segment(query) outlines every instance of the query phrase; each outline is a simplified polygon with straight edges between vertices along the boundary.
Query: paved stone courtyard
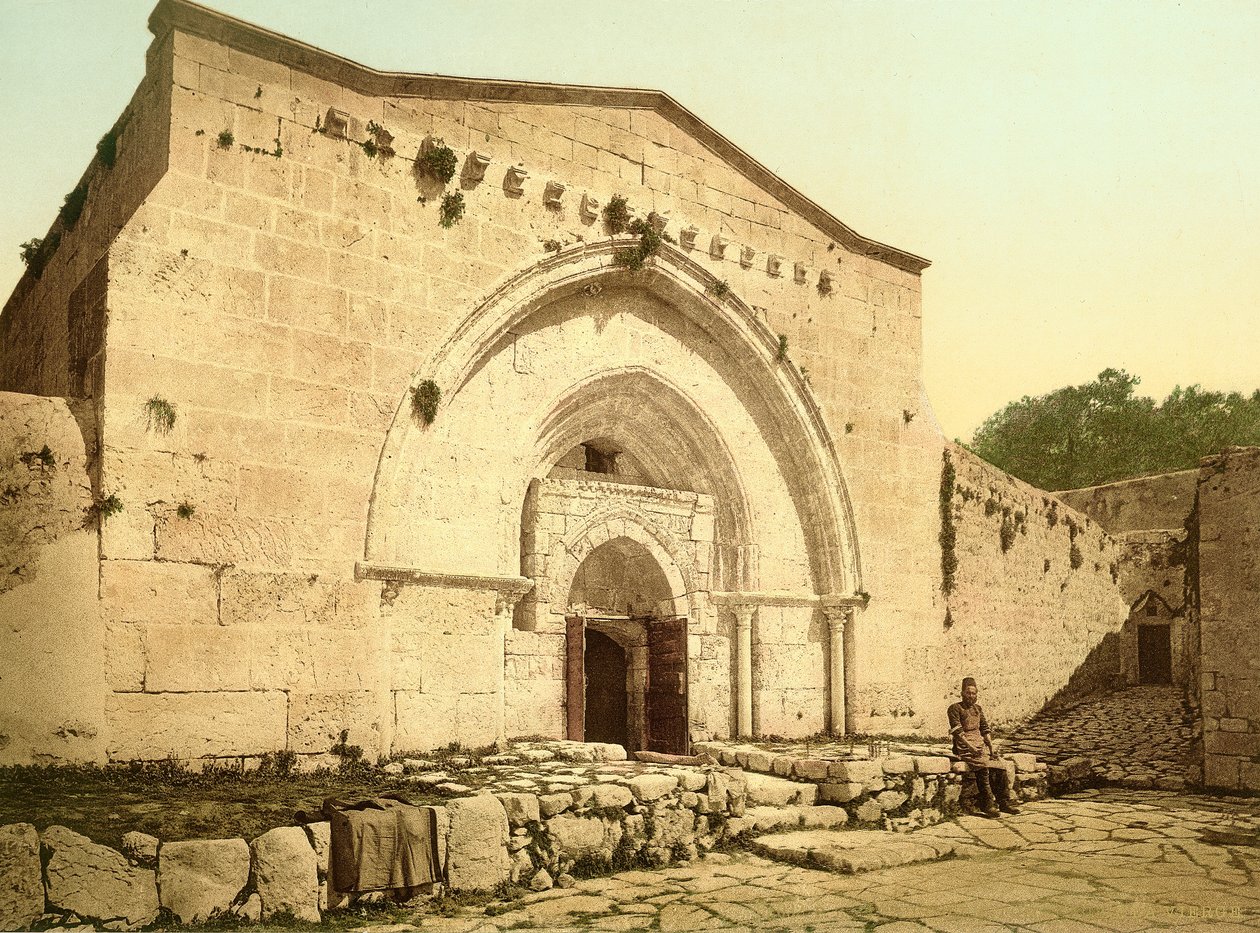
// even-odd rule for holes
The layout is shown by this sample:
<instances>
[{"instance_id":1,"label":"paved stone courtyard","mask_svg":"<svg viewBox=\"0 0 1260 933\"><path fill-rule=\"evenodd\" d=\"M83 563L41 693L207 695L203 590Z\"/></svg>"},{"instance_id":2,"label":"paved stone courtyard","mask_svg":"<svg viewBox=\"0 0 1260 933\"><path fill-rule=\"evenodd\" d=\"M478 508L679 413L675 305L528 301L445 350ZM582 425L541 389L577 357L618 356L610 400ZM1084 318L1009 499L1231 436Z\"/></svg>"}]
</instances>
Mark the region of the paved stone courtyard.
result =
<instances>
[{"instance_id":1,"label":"paved stone courtyard","mask_svg":"<svg viewBox=\"0 0 1260 933\"><path fill-rule=\"evenodd\" d=\"M956 857L845 874L822 871L746 853L715 854L693 864L657 871L631 871L521 898L518 907L496 916L418 917L413 923L368 928L380 933L414 930L437 933L481 933L528 928L552 930L879 930L883 933L1021 931L1036 933L1123 932L1170 929L1223 931L1260 929L1260 806L1249 800L1229 801L1149 791L1110 790L1027 804L1020 815L992 821L970 816L912 834L912 838L952 842ZM887 863L895 863L904 836L886 833Z\"/></svg>"},{"instance_id":2,"label":"paved stone courtyard","mask_svg":"<svg viewBox=\"0 0 1260 933\"><path fill-rule=\"evenodd\" d=\"M1093 777L1126 787L1178 790L1185 787L1190 767L1191 729L1182 706L1181 687L1145 685L1118 690L1064 709L1041 713L1002 743L1004 750L1030 753L1054 765L1075 757L1091 758Z\"/></svg>"}]
</instances>

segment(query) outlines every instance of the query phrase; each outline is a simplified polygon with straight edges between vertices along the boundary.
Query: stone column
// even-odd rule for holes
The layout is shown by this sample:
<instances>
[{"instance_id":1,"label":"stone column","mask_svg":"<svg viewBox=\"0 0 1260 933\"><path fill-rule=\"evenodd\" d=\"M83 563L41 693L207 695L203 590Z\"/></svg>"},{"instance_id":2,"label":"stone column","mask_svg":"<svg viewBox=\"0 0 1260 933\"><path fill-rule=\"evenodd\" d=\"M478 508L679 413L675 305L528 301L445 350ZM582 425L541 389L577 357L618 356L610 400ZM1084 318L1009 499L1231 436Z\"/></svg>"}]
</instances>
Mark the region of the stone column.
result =
<instances>
[{"instance_id":1,"label":"stone column","mask_svg":"<svg viewBox=\"0 0 1260 933\"><path fill-rule=\"evenodd\" d=\"M752 658L751 637L752 621L756 606L743 605L734 607L736 626L736 661L737 715L736 732L738 737L747 737L753 735L752 712Z\"/></svg>"},{"instance_id":2,"label":"stone column","mask_svg":"<svg viewBox=\"0 0 1260 933\"><path fill-rule=\"evenodd\" d=\"M828 624L829 634L830 711L830 729L833 735L843 735L846 731L844 632L847 621L851 621L853 610L852 606L823 606L823 611Z\"/></svg>"}]
</instances>

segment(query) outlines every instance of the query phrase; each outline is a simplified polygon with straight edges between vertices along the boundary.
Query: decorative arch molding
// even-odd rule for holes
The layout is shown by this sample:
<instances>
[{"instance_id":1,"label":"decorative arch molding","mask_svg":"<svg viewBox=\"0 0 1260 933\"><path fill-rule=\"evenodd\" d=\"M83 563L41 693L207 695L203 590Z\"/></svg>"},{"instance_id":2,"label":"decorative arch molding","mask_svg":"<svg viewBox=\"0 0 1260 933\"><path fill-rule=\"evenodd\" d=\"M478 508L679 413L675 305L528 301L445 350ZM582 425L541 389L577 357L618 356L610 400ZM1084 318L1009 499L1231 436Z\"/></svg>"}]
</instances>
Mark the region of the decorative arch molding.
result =
<instances>
[{"instance_id":1,"label":"decorative arch molding","mask_svg":"<svg viewBox=\"0 0 1260 933\"><path fill-rule=\"evenodd\" d=\"M677 617L689 617L692 607L692 595L696 592L693 581L693 560L688 558L666 532L644 513L621 502L595 511L573 532L559 539L553 547L549 567L553 568L553 598L567 599L581 564L597 547L618 539L628 539L639 545L651 556L663 573L672 594L673 610L671 614Z\"/></svg>"},{"instance_id":2,"label":"decorative arch molding","mask_svg":"<svg viewBox=\"0 0 1260 933\"><path fill-rule=\"evenodd\" d=\"M536 444L530 458L531 475L542 475L557 458L589 438L600 418L607 418L603 408L624 409L617 419L622 435L617 439L637 442L636 458L649 472L648 485L659 487L663 496L681 485L712 498L721 544L736 547L753 539L752 522L748 494L735 454L712 419L681 385L664 373L642 366L626 366L602 372L576 382L539 413ZM720 584L728 587L757 588L756 560L748 560L724 573ZM675 475L683 462L688 476Z\"/></svg>"},{"instance_id":3,"label":"decorative arch molding","mask_svg":"<svg viewBox=\"0 0 1260 933\"><path fill-rule=\"evenodd\" d=\"M626 237L570 246L511 276L462 321L426 369L413 375L412 386L433 378L447 398L455 396L509 332L541 308L578 293L596 294L607 284L629 284L649 292L716 337L737 359L748 385L786 440L778 450L791 459L789 472L797 479L788 485L806 526L815 587L821 594L846 595L862 592L861 562L852 509L835 446L818 403L798 370L777 361L778 339L742 300L727 291L719 300L717 278L678 249L664 243L640 272L632 274L614 264L615 254L635 241ZM409 391L404 393L384 442L375 477L367 524L365 563L370 565L382 559L378 545L382 528L400 519L405 499L398 487L408 476L402 452L411 432L421 430L410 415Z\"/></svg>"}]
</instances>

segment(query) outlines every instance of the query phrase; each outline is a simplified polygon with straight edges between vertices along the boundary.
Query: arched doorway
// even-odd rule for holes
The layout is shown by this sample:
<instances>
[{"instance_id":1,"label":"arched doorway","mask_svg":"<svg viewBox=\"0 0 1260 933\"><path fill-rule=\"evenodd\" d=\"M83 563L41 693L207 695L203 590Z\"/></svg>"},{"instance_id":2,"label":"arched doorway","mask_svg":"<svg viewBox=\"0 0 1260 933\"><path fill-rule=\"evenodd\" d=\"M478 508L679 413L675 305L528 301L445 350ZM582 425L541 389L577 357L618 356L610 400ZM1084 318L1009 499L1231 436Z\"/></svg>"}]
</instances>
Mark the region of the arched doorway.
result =
<instances>
[{"instance_id":1,"label":"arched doorway","mask_svg":"<svg viewBox=\"0 0 1260 933\"><path fill-rule=\"evenodd\" d=\"M821 598L855 598L862 581L852 515L834 444L812 390L795 367L783 365L776 336L754 310L732 293L716 298L714 277L679 251L664 246L643 271L627 277L611 263L615 242L576 247L514 276L466 318L430 361L413 374L414 388L431 381L441 388L441 409L431 423L415 416L405 393L378 463L365 540L364 575L464 590L492 589L505 636L499 689L505 734L565 734L567 716L585 708L585 667L568 665L569 644L582 645L596 619L587 606L575 616L567 600L574 571L590 551L614 537L645 530L647 546L674 584L672 613L639 621L645 653L651 636L661 641L655 659L682 658L681 670L645 673L645 682L669 683L692 721L677 726L675 736L749 734L767 722L766 731L805 734L823 727L828 690L814 633ZM446 600L417 591L416 625L441 616ZM751 619L726 607L754 605L767 594L790 602ZM779 642L809 662L805 668L779 663ZM628 742L635 743L631 697L627 697ZM580 638L567 638L576 616Z\"/></svg>"},{"instance_id":2,"label":"arched doorway","mask_svg":"<svg viewBox=\"0 0 1260 933\"><path fill-rule=\"evenodd\" d=\"M566 619L568 737L575 740L616 742L631 751L643 749L685 755L688 745L687 673L687 617L675 615L680 600L654 553L642 543L629 536L618 536L592 549L576 568L568 596L569 614Z\"/></svg>"}]
</instances>

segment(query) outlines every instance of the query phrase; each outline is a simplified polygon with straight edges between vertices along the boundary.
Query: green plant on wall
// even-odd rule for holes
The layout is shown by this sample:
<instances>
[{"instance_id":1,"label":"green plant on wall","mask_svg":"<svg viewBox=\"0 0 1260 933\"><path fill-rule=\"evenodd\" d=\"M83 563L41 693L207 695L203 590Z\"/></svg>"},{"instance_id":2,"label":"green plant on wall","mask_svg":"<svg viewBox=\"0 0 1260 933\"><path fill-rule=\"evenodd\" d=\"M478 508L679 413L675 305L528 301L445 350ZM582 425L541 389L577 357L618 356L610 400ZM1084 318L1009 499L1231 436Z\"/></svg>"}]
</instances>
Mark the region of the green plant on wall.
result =
<instances>
[{"instance_id":1,"label":"green plant on wall","mask_svg":"<svg viewBox=\"0 0 1260 933\"><path fill-rule=\"evenodd\" d=\"M604 210L604 215L609 231L614 235L624 233L630 225L630 213L627 198L618 194L611 197Z\"/></svg>"},{"instance_id":2,"label":"green plant on wall","mask_svg":"<svg viewBox=\"0 0 1260 933\"><path fill-rule=\"evenodd\" d=\"M444 144L440 143L435 143L423 152L418 160L421 170L443 184L450 182L455 176L457 165L457 158L455 152Z\"/></svg>"},{"instance_id":3,"label":"green plant on wall","mask_svg":"<svg viewBox=\"0 0 1260 933\"><path fill-rule=\"evenodd\" d=\"M730 294L730 285L724 280L717 280L707 286L706 291L718 300L722 300Z\"/></svg>"},{"instance_id":4,"label":"green plant on wall","mask_svg":"<svg viewBox=\"0 0 1260 933\"><path fill-rule=\"evenodd\" d=\"M88 195L88 184L81 183L65 196L62 207L59 212L59 217L66 230L73 229L81 215Z\"/></svg>"},{"instance_id":5,"label":"green plant on wall","mask_svg":"<svg viewBox=\"0 0 1260 933\"><path fill-rule=\"evenodd\" d=\"M61 233L53 230L46 238L33 238L20 244L20 257L34 278L39 280L47 264L58 249L61 239Z\"/></svg>"},{"instance_id":6,"label":"green plant on wall","mask_svg":"<svg viewBox=\"0 0 1260 933\"><path fill-rule=\"evenodd\" d=\"M787 360L788 346L788 337L784 334L778 334L778 343L776 353L776 361L781 362Z\"/></svg>"},{"instance_id":7,"label":"green plant on wall","mask_svg":"<svg viewBox=\"0 0 1260 933\"><path fill-rule=\"evenodd\" d=\"M117 514L123 510L123 503L116 494L111 493L109 496L102 499L97 503L97 512L102 519L107 519Z\"/></svg>"},{"instance_id":8,"label":"green plant on wall","mask_svg":"<svg viewBox=\"0 0 1260 933\"><path fill-rule=\"evenodd\" d=\"M96 151L97 160L107 168L112 168L116 161L117 151L118 132L117 128L112 128L98 140Z\"/></svg>"},{"instance_id":9,"label":"green plant on wall","mask_svg":"<svg viewBox=\"0 0 1260 933\"><path fill-rule=\"evenodd\" d=\"M179 504L176 511L177 516L181 519L191 519L195 513L195 505L186 501Z\"/></svg>"},{"instance_id":10,"label":"green plant on wall","mask_svg":"<svg viewBox=\"0 0 1260 933\"><path fill-rule=\"evenodd\" d=\"M152 396L144 405L147 429L153 430L162 435L169 434L173 428L176 420L176 411L173 405L160 396Z\"/></svg>"},{"instance_id":11,"label":"green plant on wall","mask_svg":"<svg viewBox=\"0 0 1260 933\"><path fill-rule=\"evenodd\" d=\"M941 547L942 592L948 596L954 589L958 560L956 552L956 539L957 535L952 504L956 481L956 471L948 450L943 452L943 461L939 493L939 510L941 525L938 539Z\"/></svg>"},{"instance_id":12,"label":"green plant on wall","mask_svg":"<svg viewBox=\"0 0 1260 933\"><path fill-rule=\"evenodd\" d=\"M656 254L662 242L662 238L650 221L635 219L629 224L629 231L640 238L636 246L618 250L614 256L614 263L631 271L640 271L647 259Z\"/></svg>"},{"instance_id":13,"label":"green plant on wall","mask_svg":"<svg viewBox=\"0 0 1260 933\"><path fill-rule=\"evenodd\" d=\"M465 200L462 192L445 193L441 201L439 212L439 222L442 227L448 229L454 226L463 217L465 210Z\"/></svg>"},{"instance_id":14,"label":"green plant on wall","mask_svg":"<svg viewBox=\"0 0 1260 933\"><path fill-rule=\"evenodd\" d=\"M222 149L230 149L234 144L235 140L234 136L230 131L225 129L218 134L217 139L217 145Z\"/></svg>"},{"instance_id":15,"label":"green plant on wall","mask_svg":"<svg viewBox=\"0 0 1260 933\"><path fill-rule=\"evenodd\" d=\"M422 382L411 389L413 413L422 420L425 425L430 425L434 421L441 398L441 390L434 381L430 379Z\"/></svg>"}]
</instances>

